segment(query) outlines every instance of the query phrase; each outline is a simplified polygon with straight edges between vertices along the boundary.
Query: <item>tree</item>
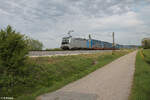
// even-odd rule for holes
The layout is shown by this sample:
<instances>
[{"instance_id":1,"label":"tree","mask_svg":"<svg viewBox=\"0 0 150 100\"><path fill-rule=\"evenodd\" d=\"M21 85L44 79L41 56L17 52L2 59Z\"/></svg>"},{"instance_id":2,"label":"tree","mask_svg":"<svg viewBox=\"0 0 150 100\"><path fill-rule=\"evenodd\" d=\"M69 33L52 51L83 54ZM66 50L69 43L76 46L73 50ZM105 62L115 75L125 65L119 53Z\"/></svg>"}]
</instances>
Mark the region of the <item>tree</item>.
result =
<instances>
[{"instance_id":1,"label":"tree","mask_svg":"<svg viewBox=\"0 0 150 100\"><path fill-rule=\"evenodd\" d=\"M0 32L0 77L1 77L0 81L0 85L1 93L7 93L7 95L11 94L12 92L7 89L9 89L13 88L14 84L16 84L16 80L15 82L16 77L22 75L22 72L24 72L26 61L27 56L29 49L27 42L28 43L25 36L14 30L13 30L11 26L7 26L7 28L3 30L3 28ZM4 87L6 86L7 88Z\"/></svg>"},{"instance_id":2,"label":"tree","mask_svg":"<svg viewBox=\"0 0 150 100\"><path fill-rule=\"evenodd\" d=\"M42 50L43 46L42 42L41 42L37 40L31 39L33 38L28 38L28 43L31 51L32 49L33 51L36 50Z\"/></svg>"},{"instance_id":3,"label":"tree","mask_svg":"<svg viewBox=\"0 0 150 100\"><path fill-rule=\"evenodd\" d=\"M20 33L15 31L14 29L13 31L11 26L6 26L8 27L4 30L1 30L0 33L0 64L3 65L4 69L8 70L6 71L11 71L15 72L19 69L17 68L22 66L23 64L24 66L24 62L26 58L26 56L28 53L29 48L27 43L26 38L25 36L20 34Z\"/></svg>"},{"instance_id":4,"label":"tree","mask_svg":"<svg viewBox=\"0 0 150 100\"><path fill-rule=\"evenodd\" d=\"M150 47L150 38L144 38L142 41L142 47L145 49L149 49Z\"/></svg>"}]
</instances>

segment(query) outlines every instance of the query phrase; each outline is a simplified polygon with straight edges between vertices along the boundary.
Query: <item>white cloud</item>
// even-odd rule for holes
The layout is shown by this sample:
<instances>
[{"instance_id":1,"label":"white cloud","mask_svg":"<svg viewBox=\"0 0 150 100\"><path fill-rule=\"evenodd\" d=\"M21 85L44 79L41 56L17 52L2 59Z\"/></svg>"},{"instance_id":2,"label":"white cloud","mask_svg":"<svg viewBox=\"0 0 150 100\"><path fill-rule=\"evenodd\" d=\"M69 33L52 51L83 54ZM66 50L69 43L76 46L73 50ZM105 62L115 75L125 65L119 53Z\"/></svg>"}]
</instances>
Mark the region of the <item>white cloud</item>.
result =
<instances>
[{"instance_id":1,"label":"white cloud","mask_svg":"<svg viewBox=\"0 0 150 100\"><path fill-rule=\"evenodd\" d=\"M149 19L150 15L149 11L150 5L147 0L110 0L104 1L106 0L52 0L48 1L38 0L4 0L6 1L1 1L0 6L0 26L4 27L9 24L19 31L36 39L40 40L44 43L45 47L51 48L60 46L61 38L66 34L68 30L74 30L73 36L83 37L87 37L90 32L94 38L108 41L112 41L110 33L114 31L116 34L116 40L118 43L131 44L140 44L139 40L143 37L148 35L141 35L150 31L149 27L150 23ZM132 38L129 40L127 39Z\"/></svg>"},{"instance_id":2,"label":"white cloud","mask_svg":"<svg viewBox=\"0 0 150 100\"><path fill-rule=\"evenodd\" d=\"M10 15L11 14L7 12L1 9L0 8L0 12L1 16L2 14L6 15Z\"/></svg>"}]
</instances>

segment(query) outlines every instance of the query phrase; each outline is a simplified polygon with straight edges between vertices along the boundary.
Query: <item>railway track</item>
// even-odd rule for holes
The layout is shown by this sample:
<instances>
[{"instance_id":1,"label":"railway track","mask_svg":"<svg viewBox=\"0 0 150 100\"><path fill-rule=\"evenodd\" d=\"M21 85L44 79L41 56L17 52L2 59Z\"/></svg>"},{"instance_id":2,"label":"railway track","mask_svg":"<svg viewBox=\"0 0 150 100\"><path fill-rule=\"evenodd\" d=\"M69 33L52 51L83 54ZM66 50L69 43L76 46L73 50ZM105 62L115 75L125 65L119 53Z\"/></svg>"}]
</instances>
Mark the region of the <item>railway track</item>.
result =
<instances>
[{"instance_id":1,"label":"railway track","mask_svg":"<svg viewBox=\"0 0 150 100\"><path fill-rule=\"evenodd\" d=\"M33 57L37 57L50 56L59 56L72 55L85 54L97 53L102 52L110 52L113 50L77 50L73 51L30 51L28 55L28 56Z\"/></svg>"}]
</instances>

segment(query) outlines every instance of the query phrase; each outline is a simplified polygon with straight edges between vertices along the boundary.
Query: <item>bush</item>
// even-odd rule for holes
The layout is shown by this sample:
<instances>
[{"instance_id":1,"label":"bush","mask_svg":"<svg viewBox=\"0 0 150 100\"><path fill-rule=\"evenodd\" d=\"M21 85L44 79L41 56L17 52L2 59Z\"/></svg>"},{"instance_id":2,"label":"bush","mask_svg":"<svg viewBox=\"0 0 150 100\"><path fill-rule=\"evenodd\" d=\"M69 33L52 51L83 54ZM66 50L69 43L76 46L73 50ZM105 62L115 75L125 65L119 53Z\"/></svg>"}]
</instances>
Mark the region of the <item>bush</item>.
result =
<instances>
[{"instance_id":1,"label":"bush","mask_svg":"<svg viewBox=\"0 0 150 100\"><path fill-rule=\"evenodd\" d=\"M144 38L142 41L142 47L145 49L149 49L150 47L150 38Z\"/></svg>"},{"instance_id":2,"label":"bush","mask_svg":"<svg viewBox=\"0 0 150 100\"><path fill-rule=\"evenodd\" d=\"M26 64L26 60L29 48L27 43L28 43L25 36L20 34L20 33L13 30L11 26L7 26L7 28L3 30L3 28L0 32L0 91L0 96L12 96L13 91L12 91L14 87L17 83L19 78L25 70L26 69L25 64Z\"/></svg>"},{"instance_id":3,"label":"bush","mask_svg":"<svg viewBox=\"0 0 150 100\"><path fill-rule=\"evenodd\" d=\"M42 42L41 42L37 40L31 39L33 38L28 38L28 44L30 48L30 50L34 51L37 50L42 50L43 46Z\"/></svg>"}]
</instances>

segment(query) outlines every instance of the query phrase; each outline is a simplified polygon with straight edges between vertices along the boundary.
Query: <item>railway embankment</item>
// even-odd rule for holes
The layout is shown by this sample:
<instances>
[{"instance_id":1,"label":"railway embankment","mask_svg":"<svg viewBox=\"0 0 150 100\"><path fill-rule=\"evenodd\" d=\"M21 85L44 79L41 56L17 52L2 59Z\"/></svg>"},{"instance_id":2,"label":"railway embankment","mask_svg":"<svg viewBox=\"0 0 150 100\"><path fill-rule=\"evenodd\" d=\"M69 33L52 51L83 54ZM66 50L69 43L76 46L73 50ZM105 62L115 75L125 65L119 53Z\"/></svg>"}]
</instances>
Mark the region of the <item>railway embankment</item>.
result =
<instances>
[{"instance_id":1,"label":"railway embankment","mask_svg":"<svg viewBox=\"0 0 150 100\"><path fill-rule=\"evenodd\" d=\"M14 90L14 95L16 96L16 100L35 100L36 97L44 93L51 92L56 90L68 84L69 83L79 79L85 76L99 68L126 54L132 51L133 50L121 50L119 51L115 51L112 55L112 52L104 52L89 54L72 55L66 56L62 56L42 57L31 57L28 59L28 63L30 68L31 69L26 71L28 71L28 77L25 77L24 79L24 83L20 83L20 86L15 87Z\"/></svg>"},{"instance_id":2,"label":"railway embankment","mask_svg":"<svg viewBox=\"0 0 150 100\"><path fill-rule=\"evenodd\" d=\"M136 64L134 78L132 89L131 94L129 99L132 100L150 100L150 49L144 49L142 50L137 53L136 60Z\"/></svg>"},{"instance_id":3,"label":"railway embankment","mask_svg":"<svg viewBox=\"0 0 150 100\"><path fill-rule=\"evenodd\" d=\"M30 51L29 54L30 57L44 57L59 56L63 56L72 55L87 54L99 53L104 52L112 52L112 50L65 50L63 51Z\"/></svg>"}]
</instances>

